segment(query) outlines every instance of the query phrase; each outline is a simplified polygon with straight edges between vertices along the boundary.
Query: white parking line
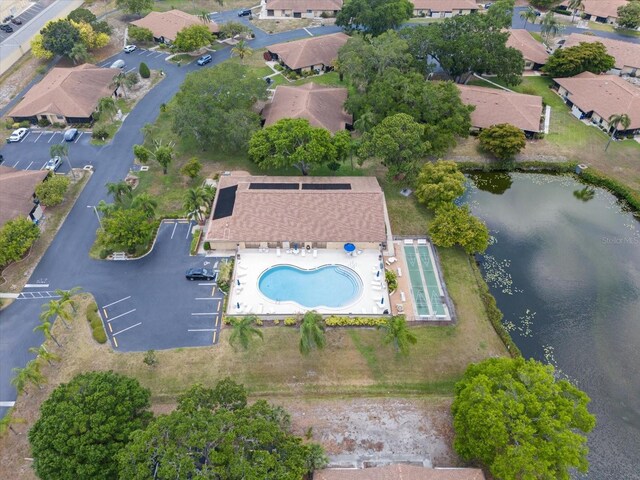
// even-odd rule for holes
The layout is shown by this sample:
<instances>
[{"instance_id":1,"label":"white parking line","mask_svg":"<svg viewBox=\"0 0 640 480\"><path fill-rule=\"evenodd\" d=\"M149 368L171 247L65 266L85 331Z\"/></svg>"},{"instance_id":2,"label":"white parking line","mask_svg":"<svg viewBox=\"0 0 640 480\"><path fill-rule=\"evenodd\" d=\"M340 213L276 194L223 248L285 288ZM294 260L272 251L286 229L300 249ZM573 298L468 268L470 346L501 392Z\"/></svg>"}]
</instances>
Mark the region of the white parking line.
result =
<instances>
[{"instance_id":1,"label":"white parking line","mask_svg":"<svg viewBox=\"0 0 640 480\"><path fill-rule=\"evenodd\" d=\"M48 288L49 286L49 284L26 284L25 283L24 288Z\"/></svg>"},{"instance_id":2,"label":"white parking line","mask_svg":"<svg viewBox=\"0 0 640 480\"><path fill-rule=\"evenodd\" d=\"M47 143L50 143L51 141L55 136L58 132L54 132Z\"/></svg>"},{"instance_id":3,"label":"white parking line","mask_svg":"<svg viewBox=\"0 0 640 480\"><path fill-rule=\"evenodd\" d=\"M114 317L107 320L109 322L134 312L137 310L135 309L133 309L129 311Z\"/></svg>"},{"instance_id":4,"label":"white parking line","mask_svg":"<svg viewBox=\"0 0 640 480\"><path fill-rule=\"evenodd\" d=\"M216 285L216 283L198 283L199 286L209 286Z\"/></svg>"},{"instance_id":5,"label":"white parking line","mask_svg":"<svg viewBox=\"0 0 640 480\"><path fill-rule=\"evenodd\" d=\"M188 332L212 332L216 330L217 329L188 329Z\"/></svg>"},{"instance_id":6,"label":"white parking line","mask_svg":"<svg viewBox=\"0 0 640 480\"><path fill-rule=\"evenodd\" d=\"M192 316L213 316L217 315L217 312L207 312L203 313L191 313Z\"/></svg>"},{"instance_id":7,"label":"white parking line","mask_svg":"<svg viewBox=\"0 0 640 480\"><path fill-rule=\"evenodd\" d=\"M147 56L149 56L157 52L153 51L149 51L147 54Z\"/></svg>"},{"instance_id":8,"label":"white parking line","mask_svg":"<svg viewBox=\"0 0 640 480\"><path fill-rule=\"evenodd\" d=\"M31 166L34 162L33 161L27 166L26 170L29 170Z\"/></svg>"},{"instance_id":9,"label":"white parking line","mask_svg":"<svg viewBox=\"0 0 640 480\"><path fill-rule=\"evenodd\" d=\"M214 298L210 297L199 297L195 298L195 300L214 300Z\"/></svg>"},{"instance_id":10,"label":"white parking line","mask_svg":"<svg viewBox=\"0 0 640 480\"><path fill-rule=\"evenodd\" d=\"M304 29L307 34L308 32L308 35L312 37L314 36L307 28L303 28L303 31Z\"/></svg>"},{"instance_id":11,"label":"white parking line","mask_svg":"<svg viewBox=\"0 0 640 480\"><path fill-rule=\"evenodd\" d=\"M16 162L13 166L13 168L16 168L17 166L20 162L20 160Z\"/></svg>"},{"instance_id":12,"label":"white parking line","mask_svg":"<svg viewBox=\"0 0 640 480\"><path fill-rule=\"evenodd\" d=\"M46 132L42 131L35 140L35 142L37 142L41 136Z\"/></svg>"},{"instance_id":13,"label":"white parking line","mask_svg":"<svg viewBox=\"0 0 640 480\"><path fill-rule=\"evenodd\" d=\"M156 56L156 58L162 56L166 54L163 52L158 52Z\"/></svg>"},{"instance_id":14,"label":"white parking line","mask_svg":"<svg viewBox=\"0 0 640 480\"><path fill-rule=\"evenodd\" d=\"M138 54L139 55L141 55L145 53L146 52L148 51L144 49L141 49Z\"/></svg>"},{"instance_id":15,"label":"white parking line","mask_svg":"<svg viewBox=\"0 0 640 480\"><path fill-rule=\"evenodd\" d=\"M113 338L114 337L117 335L138 326L142 324L142 322L140 322L138 323L121 330L117 332L112 334Z\"/></svg>"},{"instance_id":16,"label":"white parking line","mask_svg":"<svg viewBox=\"0 0 640 480\"><path fill-rule=\"evenodd\" d=\"M105 305L101 308L107 308L113 305L128 299L132 297L130 295L119 300L113 302L107 305Z\"/></svg>"},{"instance_id":17,"label":"white parking line","mask_svg":"<svg viewBox=\"0 0 640 480\"><path fill-rule=\"evenodd\" d=\"M174 226L172 233L170 238L173 239L175 231L177 227L177 223L175 223Z\"/></svg>"},{"instance_id":18,"label":"white parking line","mask_svg":"<svg viewBox=\"0 0 640 480\"><path fill-rule=\"evenodd\" d=\"M78 141L84 133L85 132L80 132L80 133L77 138L74 142L75 143L79 142Z\"/></svg>"},{"instance_id":19,"label":"white parking line","mask_svg":"<svg viewBox=\"0 0 640 480\"><path fill-rule=\"evenodd\" d=\"M126 71L125 73L127 74L136 70L135 68L136 67L132 68Z\"/></svg>"},{"instance_id":20,"label":"white parking line","mask_svg":"<svg viewBox=\"0 0 640 480\"><path fill-rule=\"evenodd\" d=\"M30 129L25 136L26 137L23 137L22 141L24 141L31 133Z\"/></svg>"},{"instance_id":21,"label":"white parking line","mask_svg":"<svg viewBox=\"0 0 640 480\"><path fill-rule=\"evenodd\" d=\"M44 164L43 162L42 168L41 166L40 170L44 169L45 165L46 167L47 162L46 160Z\"/></svg>"},{"instance_id":22,"label":"white parking line","mask_svg":"<svg viewBox=\"0 0 640 480\"><path fill-rule=\"evenodd\" d=\"M189 228L187 229L187 233L185 237L186 238L188 238L191 232L191 222L189 222Z\"/></svg>"}]
</instances>

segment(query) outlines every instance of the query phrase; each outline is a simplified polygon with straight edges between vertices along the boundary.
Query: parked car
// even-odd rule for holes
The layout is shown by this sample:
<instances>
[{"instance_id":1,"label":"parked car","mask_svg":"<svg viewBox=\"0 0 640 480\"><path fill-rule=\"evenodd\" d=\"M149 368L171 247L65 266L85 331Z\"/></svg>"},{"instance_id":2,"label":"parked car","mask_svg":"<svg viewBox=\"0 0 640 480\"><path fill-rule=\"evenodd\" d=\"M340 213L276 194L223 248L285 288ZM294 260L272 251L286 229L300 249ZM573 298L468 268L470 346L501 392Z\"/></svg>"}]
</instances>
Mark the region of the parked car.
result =
<instances>
[{"instance_id":1,"label":"parked car","mask_svg":"<svg viewBox=\"0 0 640 480\"><path fill-rule=\"evenodd\" d=\"M201 66L202 66L212 61L212 56L208 54L201 57L197 60L197 64Z\"/></svg>"},{"instance_id":2,"label":"parked car","mask_svg":"<svg viewBox=\"0 0 640 480\"><path fill-rule=\"evenodd\" d=\"M2 164L4 160L4 158L2 154L0 154L0 164Z\"/></svg>"},{"instance_id":3,"label":"parked car","mask_svg":"<svg viewBox=\"0 0 640 480\"><path fill-rule=\"evenodd\" d=\"M123 49L124 52L126 53L130 53L136 50L136 45L126 45Z\"/></svg>"},{"instance_id":4,"label":"parked car","mask_svg":"<svg viewBox=\"0 0 640 480\"><path fill-rule=\"evenodd\" d=\"M20 142L27 134L29 130L28 128L20 128L16 130L12 132L12 133L7 140L8 143Z\"/></svg>"},{"instance_id":5,"label":"parked car","mask_svg":"<svg viewBox=\"0 0 640 480\"><path fill-rule=\"evenodd\" d=\"M0 25L0 30L2 30L6 32L7 33L12 33L13 31L13 29L10 25L6 24L2 24L4 25Z\"/></svg>"},{"instance_id":6,"label":"parked car","mask_svg":"<svg viewBox=\"0 0 640 480\"><path fill-rule=\"evenodd\" d=\"M215 281L217 278L217 272L214 272L211 270L203 268L192 268L186 271L186 278L191 281L196 280L200 280Z\"/></svg>"},{"instance_id":7,"label":"parked car","mask_svg":"<svg viewBox=\"0 0 640 480\"><path fill-rule=\"evenodd\" d=\"M70 142L74 141L78 134L78 130L75 128L71 128L67 130L66 130L64 134L64 140L68 142Z\"/></svg>"},{"instance_id":8,"label":"parked car","mask_svg":"<svg viewBox=\"0 0 640 480\"><path fill-rule=\"evenodd\" d=\"M62 161L61 157L57 156L55 156L48 161L44 168L44 169L55 172L62 165Z\"/></svg>"},{"instance_id":9,"label":"parked car","mask_svg":"<svg viewBox=\"0 0 640 480\"><path fill-rule=\"evenodd\" d=\"M238 16L240 17L247 16L251 16L252 14L252 10L250 9L242 9L238 11Z\"/></svg>"},{"instance_id":10,"label":"parked car","mask_svg":"<svg viewBox=\"0 0 640 480\"><path fill-rule=\"evenodd\" d=\"M119 59L115 61L114 61L109 68L115 68L124 69L126 66L125 60Z\"/></svg>"},{"instance_id":11,"label":"parked car","mask_svg":"<svg viewBox=\"0 0 640 480\"><path fill-rule=\"evenodd\" d=\"M12 23L16 25L22 25L23 21L18 18L13 18L12 20L11 18L11 23Z\"/></svg>"}]
</instances>

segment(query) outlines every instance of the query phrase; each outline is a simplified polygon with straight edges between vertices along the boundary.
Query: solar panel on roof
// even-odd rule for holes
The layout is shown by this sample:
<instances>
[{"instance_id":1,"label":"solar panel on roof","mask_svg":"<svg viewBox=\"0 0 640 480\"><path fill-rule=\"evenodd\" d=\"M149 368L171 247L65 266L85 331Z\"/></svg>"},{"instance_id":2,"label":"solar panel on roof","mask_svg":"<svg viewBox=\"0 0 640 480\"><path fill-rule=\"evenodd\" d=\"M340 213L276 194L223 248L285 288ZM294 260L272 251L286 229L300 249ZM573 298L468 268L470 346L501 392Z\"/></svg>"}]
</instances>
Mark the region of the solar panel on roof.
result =
<instances>
[{"instance_id":1,"label":"solar panel on roof","mask_svg":"<svg viewBox=\"0 0 640 480\"><path fill-rule=\"evenodd\" d=\"M351 190L351 183L302 183L302 190Z\"/></svg>"},{"instance_id":2,"label":"solar panel on roof","mask_svg":"<svg viewBox=\"0 0 640 480\"><path fill-rule=\"evenodd\" d=\"M218 198L214 212L213 219L225 218L231 216L233 213L236 197L237 185L229 187L223 188L218 191Z\"/></svg>"},{"instance_id":3,"label":"solar panel on roof","mask_svg":"<svg viewBox=\"0 0 640 480\"><path fill-rule=\"evenodd\" d=\"M251 182L249 185L249 189L262 190L299 190L299 183L263 183Z\"/></svg>"}]
</instances>

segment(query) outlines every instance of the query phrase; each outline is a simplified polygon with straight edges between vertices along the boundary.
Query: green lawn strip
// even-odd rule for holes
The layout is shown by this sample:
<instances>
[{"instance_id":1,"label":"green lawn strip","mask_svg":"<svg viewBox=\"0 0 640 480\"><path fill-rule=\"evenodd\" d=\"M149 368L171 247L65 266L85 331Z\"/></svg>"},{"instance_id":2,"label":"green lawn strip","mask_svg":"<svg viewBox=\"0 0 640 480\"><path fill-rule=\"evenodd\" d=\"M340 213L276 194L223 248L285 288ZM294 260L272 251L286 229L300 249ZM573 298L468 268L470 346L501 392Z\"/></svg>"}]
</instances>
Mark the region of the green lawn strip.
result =
<instances>
[{"instance_id":1,"label":"green lawn strip","mask_svg":"<svg viewBox=\"0 0 640 480\"><path fill-rule=\"evenodd\" d=\"M610 24L606 24L598 22L590 21L589 24L589 29L594 30L610 32L614 32L620 35L634 37L640 37L640 32L636 30L632 30L623 28L616 28Z\"/></svg>"},{"instance_id":2,"label":"green lawn strip","mask_svg":"<svg viewBox=\"0 0 640 480\"><path fill-rule=\"evenodd\" d=\"M384 377L379 365L378 359L374 347L364 345L357 330L350 330L349 334L355 346L365 359L369 367L374 378L378 381L384 380Z\"/></svg>"},{"instance_id":3,"label":"green lawn strip","mask_svg":"<svg viewBox=\"0 0 640 480\"><path fill-rule=\"evenodd\" d=\"M197 57L191 55L187 53L180 53L171 57L169 60L171 62L182 65L186 65L194 61Z\"/></svg>"},{"instance_id":4,"label":"green lawn strip","mask_svg":"<svg viewBox=\"0 0 640 480\"><path fill-rule=\"evenodd\" d=\"M153 10L162 12L177 9L196 16L204 12L210 13L216 11L229 10L233 10L255 6L255 3L248 0L224 0L224 6L209 0L168 0L164 1L154 1Z\"/></svg>"},{"instance_id":5,"label":"green lawn strip","mask_svg":"<svg viewBox=\"0 0 640 480\"><path fill-rule=\"evenodd\" d=\"M541 34L536 32L529 32L532 37L536 40L541 43L543 43L543 39Z\"/></svg>"}]
</instances>

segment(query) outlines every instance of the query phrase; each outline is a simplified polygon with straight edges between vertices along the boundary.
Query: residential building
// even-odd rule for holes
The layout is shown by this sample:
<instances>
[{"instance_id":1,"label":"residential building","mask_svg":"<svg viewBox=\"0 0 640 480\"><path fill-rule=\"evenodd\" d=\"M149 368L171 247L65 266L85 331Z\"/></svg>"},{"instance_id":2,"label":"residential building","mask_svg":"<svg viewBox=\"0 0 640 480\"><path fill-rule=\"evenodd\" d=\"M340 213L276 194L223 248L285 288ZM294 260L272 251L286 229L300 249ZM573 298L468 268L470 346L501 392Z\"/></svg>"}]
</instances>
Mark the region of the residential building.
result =
<instances>
[{"instance_id":1,"label":"residential building","mask_svg":"<svg viewBox=\"0 0 640 480\"><path fill-rule=\"evenodd\" d=\"M36 187L45 180L49 172L48 170L22 170L0 165L0 228L9 221L16 218L25 217L29 218L35 222L39 221L43 213L42 209L36 197L35 192Z\"/></svg>"},{"instance_id":2,"label":"residential building","mask_svg":"<svg viewBox=\"0 0 640 480\"><path fill-rule=\"evenodd\" d=\"M599 42L605 46L608 54L612 55L615 59L615 68L608 73L620 75L630 75L635 76L640 69L640 44L618 40L581 34L572 33L567 38L562 48L568 48L584 42L590 43Z\"/></svg>"},{"instance_id":3,"label":"residential building","mask_svg":"<svg viewBox=\"0 0 640 480\"><path fill-rule=\"evenodd\" d=\"M211 21L206 23L196 15L192 15L176 9L163 12L157 12L153 11L141 19L131 22L132 25L149 29L153 34L155 41L169 44L175 41L178 32L187 27L194 25L204 25L213 33L219 32L219 27L215 22Z\"/></svg>"},{"instance_id":4,"label":"residential building","mask_svg":"<svg viewBox=\"0 0 640 480\"><path fill-rule=\"evenodd\" d=\"M320 85L312 83L308 83L298 87L283 85L276 87L274 96L262 111L265 127L285 118L306 118L312 126L325 128L333 133L352 127L353 117L344 110L344 104L347 99L348 93L347 89Z\"/></svg>"},{"instance_id":5,"label":"residential building","mask_svg":"<svg viewBox=\"0 0 640 480\"><path fill-rule=\"evenodd\" d=\"M100 99L114 94L113 78L121 72L117 68L102 68L89 64L84 64L71 68L54 68L37 84L32 87L15 107L9 112L9 116L16 122L27 120L33 123L43 119L53 123L65 124L92 123L93 115Z\"/></svg>"},{"instance_id":6,"label":"residential building","mask_svg":"<svg viewBox=\"0 0 640 480\"><path fill-rule=\"evenodd\" d=\"M511 47L518 50L522 53L525 63L525 70L539 70L547 61L549 55L543 44L535 39L526 29L511 29L509 32L509 37L506 43L507 47Z\"/></svg>"},{"instance_id":7,"label":"residential building","mask_svg":"<svg viewBox=\"0 0 640 480\"><path fill-rule=\"evenodd\" d=\"M640 131L640 88L617 76L609 75L596 75L590 72L584 72L573 77L554 79L559 94L571 108L572 113L577 119L588 120L608 133L613 127L608 120L613 115L627 114L631 120L631 124L627 129L618 131L618 136L638 135Z\"/></svg>"},{"instance_id":8,"label":"residential building","mask_svg":"<svg viewBox=\"0 0 640 480\"><path fill-rule=\"evenodd\" d=\"M335 17L341 9L343 4L343 0L262 0L260 17L261 19L270 18L304 18Z\"/></svg>"},{"instance_id":9,"label":"residential building","mask_svg":"<svg viewBox=\"0 0 640 480\"><path fill-rule=\"evenodd\" d=\"M497 124L510 124L519 128L527 134L531 135L541 131L543 109L542 100L540 96L522 94L499 89L465 85L458 85L463 103L474 106L475 110L471 114L471 122L474 129L485 129Z\"/></svg>"},{"instance_id":10,"label":"residential building","mask_svg":"<svg viewBox=\"0 0 640 480\"><path fill-rule=\"evenodd\" d=\"M582 4L584 8L582 10L578 10L577 14L583 14L588 20L603 23L616 24L618 16L617 11L619 7L627 5L627 0L583 0ZM559 8L563 8L569 11L573 11L569 7L570 0L565 0L560 4Z\"/></svg>"},{"instance_id":11,"label":"residential building","mask_svg":"<svg viewBox=\"0 0 640 480\"><path fill-rule=\"evenodd\" d=\"M300 176L288 177L252 176L245 172L233 172L220 178L205 239L213 249L231 250L250 248L325 248L342 250L345 242L354 242L362 249L379 249L387 240L387 218L384 194L375 177L328 177Z\"/></svg>"},{"instance_id":12,"label":"residential building","mask_svg":"<svg viewBox=\"0 0 640 480\"><path fill-rule=\"evenodd\" d=\"M411 0L414 6L413 15L415 17L446 18L458 15L463 15L475 12L482 7L473 0Z\"/></svg>"},{"instance_id":13,"label":"residential building","mask_svg":"<svg viewBox=\"0 0 640 480\"><path fill-rule=\"evenodd\" d=\"M303 71L320 70L328 71L332 69L338 54L338 50L349 40L349 36L341 32L333 34L307 38L290 42L276 44L268 47L268 56L273 60L278 61L284 66L299 73Z\"/></svg>"},{"instance_id":14,"label":"residential building","mask_svg":"<svg viewBox=\"0 0 640 480\"><path fill-rule=\"evenodd\" d=\"M359 469L351 468L330 468L319 470L314 473L313 480L485 480L485 477L481 469L471 468L430 468L421 466L406 464L391 464L389 465Z\"/></svg>"}]
</instances>

